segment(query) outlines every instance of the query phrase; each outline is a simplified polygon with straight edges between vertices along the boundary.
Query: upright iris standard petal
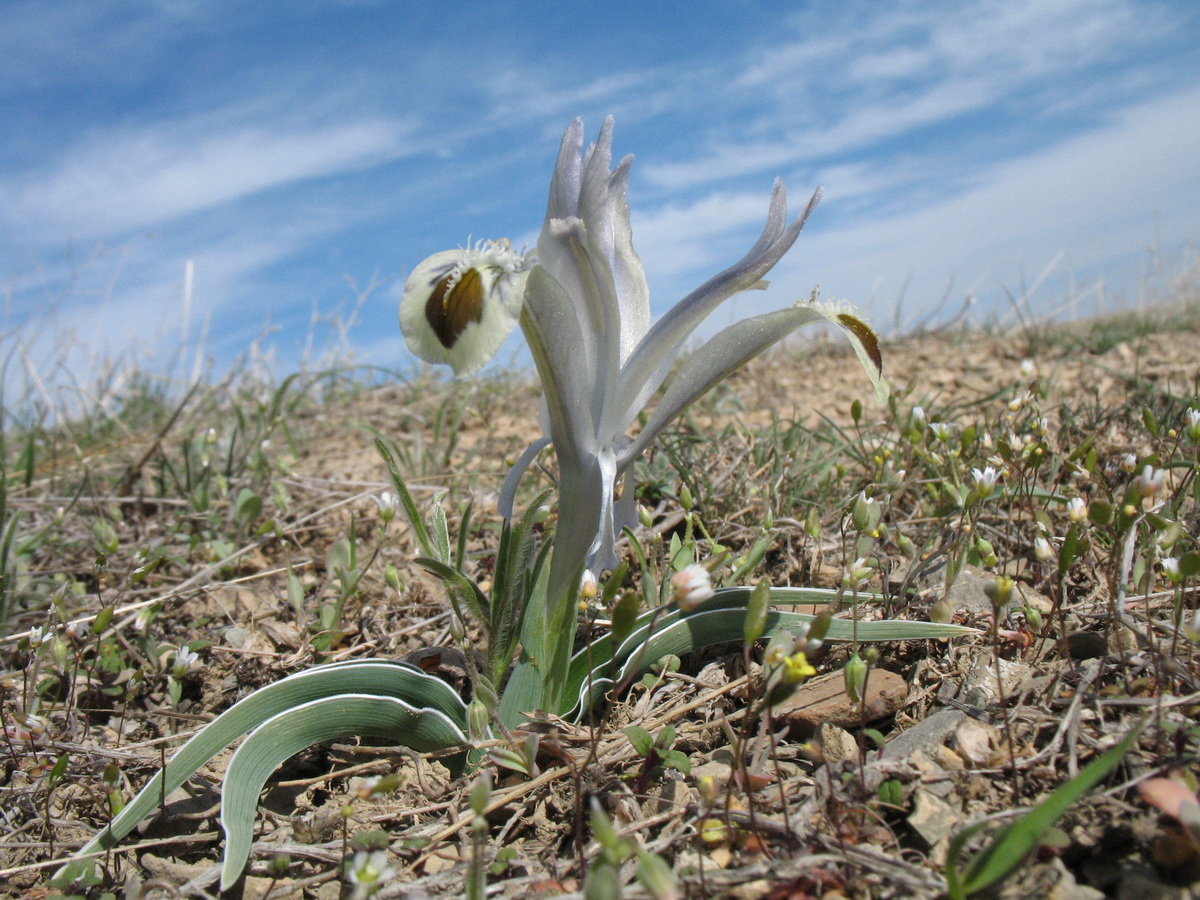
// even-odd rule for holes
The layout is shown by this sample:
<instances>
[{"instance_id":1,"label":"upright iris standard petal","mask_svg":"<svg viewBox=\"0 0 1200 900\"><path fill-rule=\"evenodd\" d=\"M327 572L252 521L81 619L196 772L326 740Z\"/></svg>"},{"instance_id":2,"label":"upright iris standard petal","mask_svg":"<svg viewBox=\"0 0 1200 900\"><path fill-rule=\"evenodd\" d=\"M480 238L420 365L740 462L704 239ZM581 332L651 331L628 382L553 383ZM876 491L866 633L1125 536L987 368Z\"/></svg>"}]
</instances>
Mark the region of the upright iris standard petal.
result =
<instances>
[{"instance_id":1,"label":"upright iris standard petal","mask_svg":"<svg viewBox=\"0 0 1200 900\"><path fill-rule=\"evenodd\" d=\"M512 251L507 239L495 242L484 242L462 250L440 252L424 260L414 269L406 283L400 307L400 324L410 351L428 362L449 364L457 375L472 374L493 357L520 317L525 276L525 260Z\"/></svg>"},{"instance_id":2,"label":"upright iris standard petal","mask_svg":"<svg viewBox=\"0 0 1200 900\"><path fill-rule=\"evenodd\" d=\"M611 169L612 120L606 120L595 144L583 151L583 125L576 119L564 135L551 184L546 216L538 242L538 262L526 283L524 329L546 391L548 434L559 460L561 497L559 527L572 535L572 552L576 552L581 533L593 533L587 561L592 567L612 565L620 525L613 507L630 508L630 497L616 499L617 483L656 434L697 397L757 353L808 322L832 322L847 334L878 385L877 348L871 329L850 313L818 306L797 306L731 326L695 353L635 440L625 433L662 386L697 326L727 298L743 291L765 287L764 277L791 247L820 197L817 191L797 219L788 224L784 186L776 181L762 234L742 260L709 280L651 326L644 274L633 245L627 198L630 156ZM564 577L578 562L556 561L551 570ZM577 496L584 484L597 485L601 498Z\"/></svg>"},{"instance_id":3,"label":"upright iris standard petal","mask_svg":"<svg viewBox=\"0 0 1200 900\"><path fill-rule=\"evenodd\" d=\"M426 359L450 362L460 374L474 370L496 347L518 314L512 301L519 284L524 289L520 320L543 386L546 401L541 419L545 437L531 444L506 481L501 500L503 512L510 513L518 479L549 440L558 460L560 503L547 593L557 621L573 608L577 583L585 564L594 569L615 564L614 543L632 508L630 473L639 453L690 403L752 357L810 321L833 323L847 336L879 392L884 392L877 341L869 327L846 307L801 304L736 322L703 345L667 383L684 347L702 321L731 295L767 286L764 277L792 246L821 195L817 191L798 217L788 223L786 191L778 180L774 185L762 234L743 258L690 293L651 327L645 275L633 245L627 196L631 156L612 166L612 118L603 124L597 142L584 150L582 122L573 121L561 141L534 263L519 259L503 242L456 254L439 254L420 266L406 289L402 318L411 347ZM666 383L664 394L636 438L626 433Z\"/></svg>"}]
</instances>

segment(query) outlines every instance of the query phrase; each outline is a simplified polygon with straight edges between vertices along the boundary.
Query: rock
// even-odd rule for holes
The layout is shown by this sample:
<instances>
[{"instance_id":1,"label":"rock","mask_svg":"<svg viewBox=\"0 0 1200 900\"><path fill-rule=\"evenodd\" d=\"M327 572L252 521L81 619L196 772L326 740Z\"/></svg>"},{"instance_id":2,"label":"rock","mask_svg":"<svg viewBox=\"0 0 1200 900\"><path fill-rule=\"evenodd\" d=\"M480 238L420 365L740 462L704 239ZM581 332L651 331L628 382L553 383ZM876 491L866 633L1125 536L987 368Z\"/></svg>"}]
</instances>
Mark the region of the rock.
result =
<instances>
[{"instance_id":1,"label":"rock","mask_svg":"<svg viewBox=\"0 0 1200 900\"><path fill-rule=\"evenodd\" d=\"M920 753L932 756L938 747L943 745L961 721L967 718L966 712L956 709L942 709L928 716L918 724L890 739L881 752L882 757L896 759L901 759Z\"/></svg>"},{"instance_id":2,"label":"rock","mask_svg":"<svg viewBox=\"0 0 1200 900\"><path fill-rule=\"evenodd\" d=\"M1190 900L1195 895L1186 887L1166 884L1147 874L1133 872L1127 874L1122 878L1115 896L1120 900Z\"/></svg>"},{"instance_id":3,"label":"rock","mask_svg":"<svg viewBox=\"0 0 1200 900\"><path fill-rule=\"evenodd\" d=\"M858 743L850 733L836 725L827 722L820 725L815 736L815 740L821 747L824 759L827 764L835 765L845 761L858 759L859 753Z\"/></svg>"},{"instance_id":4,"label":"rock","mask_svg":"<svg viewBox=\"0 0 1200 900\"><path fill-rule=\"evenodd\" d=\"M992 602L986 593L987 586L995 582L995 575L972 565L964 565L948 590L945 587L945 572L940 569L919 580L917 586L922 592L946 599L955 611L964 611L971 615L991 614L993 607ZM1018 596L1014 598L1015 605L1028 604L1045 613L1053 609L1052 601L1044 595L1021 583L1018 587ZM1021 574L1019 570L1007 570L1003 573L1015 578Z\"/></svg>"},{"instance_id":5,"label":"rock","mask_svg":"<svg viewBox=\"0 0 1200 900\"><path fill-rule=\"evenodd\" d=\"M909 824L925 845L929 852L931 861L938 865L945 863L946 850L951 834L958 828L961 818L961 812L949 803L924 788L919 788L914 795L914 808L908 819Z\"/></svg>"},{"instance_id":6,"label":"rock","mask_svg":"<svg viewBox=\"0 0 1200 900\"><path fill-rule=\"evenodd\" d=\"M728 890L728 896L734 900L760 900L768 895L772 888L772 883L766 879L752 880L733 887Z\"/></svg>"},{"instance_id":7,"label":"rock","mask_svg":"<svg viewBox=\"0 0 1200 900\"><path fill-rule=\"evenodd\" d=\"M160 857L148 851L140 857L139 861L152 877L164 880L177 886L189 881L202 875L215 866L211 861L203 861L196 863L186 863L172 858Z\"/></svg>"},{"instance_id":8,"label":"rock","mask_svg":"<svg viewBox=\"0 0 1200 900\"><path fill-rule=\"evenodd\" d=\"M954 783L947 770L935 761L922 754L912 756L909 761L918 774L921 789L933 794L942 799L947 799L954 791ZM958 761L958 768L962 769L962 761L955 756ZM945 751L953 755L952 751Z\"/></svg>"},{"instance_id":9,"label":"rock","mask_svg":"<svg viewBox=\"0 0 1200 900\"><path fill-rule=\"evenodd\" d=\"M947 591L945 587L945 571L940 569L929 574L918 582L918 587L923 591L930 591L947 600L955 611L963 610L970 614L979 614L992 611L992 603L985 593L985 586L995 582L995 577L986 573L974 566L964 565Z\"/></svg>"},{"instance_id":10,"label":"rock","mask_svg":"<svg viewBox=\"0 0 1200 900\"><path fill-rule=\"evenodd\" d=\"M944 745L939 745L934 750L932 757L933 761L942 768L949 771L959 771L965 769L965 763L962 757L950 748Z\"/></svg>"},{"instance_id":11,"label":"rock","mask_svg":"<svg viewBox=\"0 0 1200 900\"><path fill-rule=\"evenodd\" d=\"M806 682L790 697L775 707L773 713L776 720L786 722L803 733L811 735L825 722L845 728L857 727L892 714L902 707L908 692L908 685L901 676L883 669L872 669L869 675L866 690L865 719L860 704L854 703L846 692L843 675L840 671L816 677Z\"/></svg>"},{"instance_id":12,"label":"rock","mask_svg":"<svg viewBox=\"0 0 1200 900\"><path fill-rule=\"evenodd\" d=\"M961 758L973 767L985 767L992 764L994 755L1001 742L1001 736L999 730L992 726L971 718L967 718L958 724L953 734L953 747Z\"/></svg>"},{"instance_id":13,"label":"rock","mask_svg":"<svg viewBox=\"0 0 1200 900\"><path fill-rule=\"evenodd\" d=\"M689 777L694 785L699 785L702 779L710 776L718 790L722 790L729 781L732 773L731 767L728 761L714 760L692 768Z\"/></svg>"},{"instance_id":14,"label":"rock","mask_svg":"<svg viewBox=\"0 0 1200 900\"><path fill-rule=\"evenodd\" d=\"M939 700L957 699L961 702L984 709L998 704L1001 699L1001 688L1006 699L1021 692L1028 679L1032 678L1033 668L1018 661L1000 659L1000 686L997 685L997 669L995 658L988 654L983 654L976 658L960 686L956 689L953 682L945 682L938 693Z\"/></svg>"},{"instance_id":15,"label":"rock","mask_svg":"<svg viewBox=\"0 0 1200 900\"><path fill-rule=\"evenodd\" d=\"M425 858L422 871L426 875L434 875L453 868L461 862L461 856L457 847L446 845L439 848Z\"/></svg>"},{"instance_id":16,"label":"rock","mask_svg":"<svg viewBox=\"0 0 1200 900\"><path fill-rule=\"evenodd\" d=\"M1049 865L1059 874L1059 879L1050 889L1047 894L1047 900L1104 900L1105 896L1104 892L1092 887L1078 884L1072 872L1065 866L1060 858L1055 858Z\"/></svg>"}]
</instances>

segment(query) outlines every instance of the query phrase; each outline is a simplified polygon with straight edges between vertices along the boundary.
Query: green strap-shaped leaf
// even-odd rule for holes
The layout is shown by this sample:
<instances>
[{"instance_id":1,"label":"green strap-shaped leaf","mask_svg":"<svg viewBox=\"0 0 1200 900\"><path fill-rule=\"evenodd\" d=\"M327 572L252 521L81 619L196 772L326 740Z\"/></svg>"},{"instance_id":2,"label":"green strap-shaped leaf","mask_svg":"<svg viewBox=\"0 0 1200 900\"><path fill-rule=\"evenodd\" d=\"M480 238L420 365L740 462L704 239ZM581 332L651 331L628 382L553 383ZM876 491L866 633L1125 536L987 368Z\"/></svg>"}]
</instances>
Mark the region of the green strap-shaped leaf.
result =
<instances>
[{"instance_id":1,"label":"green strap-shaped leaf","mask_svg":"<svg viewBox=\"0 0 1200 900\"><path fill-rule=\"evenodd\" d=\"M112 847L160 804L160 800L180 786L211 758L249 731L281 712L317 699L349 693L359 693L393 697L404 700L418 708L428 708L444 714L465 733L466 729L466 708L457 694L448 684L410 664L385 660L354 660L317 666L261 688L233 705L185 743L113 820L75 855L81 856Z\"/></svg>"},{"instance_id":2,"label":"green strap-shaped leaf","mask_svg":"<svg viewBox=\"0 0 1200 900\"><path fill-rule=\"evenodd\" d=\"M603 638L573 656L569 680L569 696L579 698L567 717L577 717L597 703L614 684L635 679L666 654L684 655L714 644L742 640L747 602L752 592L748 587L719 590L714 597L687 614L676 607L647 612L640 616L633 632L615 649ZM857 640L865 642L944 638L972 633L972 629L959 626L901 620L889 620L868 622L833 619L824 639L831 641ZM772 603L809 603L828 602L837 592L814 589L776 588L771 591ZM798 627L813 621L815 616L771 610L761 639L768 639L781 629Z\"/></svg>"},{"instance_id":3,"label":"green strap-shaped leaf","mask_svg":"<svg viewBox=\"0 0 1200 900\"><path fill-rule=\"evenodd\" d=\"M1067 810L1118 766L1133 746L1145 725L1144 720L1135 725L1119 743L1092 761L1072 779L1059 787L1038 805L1013 822L1000 828L986 847L970 861L963 876L958 873L958 861L966 841L987 825L987 821L969 825L951 839L945 870L949 892L953 898L965 898L993 887L1009 875L1038 847L1046 832Z\"/></svg>"},{"instance_id":4,"label":"green strap-shaped leaf","mask_svg":"<svg viewBox=\"0 0 1200 900\"><path fill-rule=\"evenodd\" d=\"M342 694L308 702L273 716L253 731L232 756L226 771L222 800L221 820L226 842L220 889L226 890L239 878L249 856L259 795L269 775L289 757L319 742L357 737L366 737L403 744L420 752L427 752L465 745L467 738L462 728L443 713L430 709L418 709L398 698L361 694Z\"/></svg>"}]
</instances>

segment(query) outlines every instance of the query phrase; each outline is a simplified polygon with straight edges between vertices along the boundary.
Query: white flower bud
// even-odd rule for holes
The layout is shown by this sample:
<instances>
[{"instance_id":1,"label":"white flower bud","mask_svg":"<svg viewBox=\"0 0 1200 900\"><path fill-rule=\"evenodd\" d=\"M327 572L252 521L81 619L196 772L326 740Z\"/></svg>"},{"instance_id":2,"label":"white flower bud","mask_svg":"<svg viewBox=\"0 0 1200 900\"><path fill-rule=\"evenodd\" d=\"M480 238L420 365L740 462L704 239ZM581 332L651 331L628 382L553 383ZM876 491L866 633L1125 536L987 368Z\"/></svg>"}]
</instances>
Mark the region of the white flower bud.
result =
<instances>
[{"instance_id":1,"label":"white flower bud","mask_svg":"<svg viewBox=\"0 0 1200 900\"><path fill-rule=\"evenodd\" d=\"M699 564L690 564L671 578L674 602L683 610L688 611L694 609L700 604L714 596L710 575L707 569Z\"/></svg>"}]
</instances>

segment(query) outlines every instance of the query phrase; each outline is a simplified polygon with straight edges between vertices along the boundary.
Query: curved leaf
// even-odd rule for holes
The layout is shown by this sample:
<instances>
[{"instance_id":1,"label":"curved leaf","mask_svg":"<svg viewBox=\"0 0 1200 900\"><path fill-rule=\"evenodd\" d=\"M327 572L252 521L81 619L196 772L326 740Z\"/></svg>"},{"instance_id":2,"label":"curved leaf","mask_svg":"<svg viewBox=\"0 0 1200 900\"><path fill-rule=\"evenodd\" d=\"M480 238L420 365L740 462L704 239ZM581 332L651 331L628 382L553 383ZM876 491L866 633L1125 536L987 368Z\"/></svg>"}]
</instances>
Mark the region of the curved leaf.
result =
<instances>
[{"instance_id":1,"label":"curved leaf","mask_svg":"<svg viewBox=\"0 0 1200 900\"><path fill-rule=\"evenodd\" d=\"M464 730L448 716L436 710L416 708L398 698L367 694L341 694L305 703L277 714L255 729L232 756L226 771L222 799L221 820L226 842L220 890L225 891L238 879L248 859L253 835L253 824L260 793L270 773L291 756L316 743L354 737L367 737L401 743L421 753L465 745L467 740Z\"/></svg>"},{"instance_id":2,"label":"curved leaf","mask_svg":"<svg viewBox=\"0 0 1200 900\"><path fill-rule=\"evenodd\" d=\"M233 705L186 742L109 824L86 844L75 856L82 856L112 847L160 804L161 799L176 789L215 755L243 735L279 713L313 700L348 693L365 693L402 699L418 707L436 710L445 715L466 733L466 707L455 691L445 682L407 663L385 660L354 660L313 667L261 688Z\"/></svg>"},{"instance_id":3,"label":"curved leaf","mask_svg":"<svg viewBox=\"0 0 1200 900\"><path fill-rule=\"evenodd\" d=\"M567 717L577 717L602 699L614 684L636 679L666 654L683 655L715 644L742 640L746 608L753 589L740 587L720 590L708 601L687 614L676 607L664 607L641 614L633 631L615 650L609 638L603 638L582 649L572 658L567 695L577 699ZM856 640L863 642L946 638L972 633L973 629L960 626L902 620L858 621L834 618L824 639L828 641ZM772 603L827 603L837 597L837 591L802 588L776 588L771 591ZM770 610L761 639L768 639L780 630L811 623L816 616Z\"/></svg>"}]
</instances>

